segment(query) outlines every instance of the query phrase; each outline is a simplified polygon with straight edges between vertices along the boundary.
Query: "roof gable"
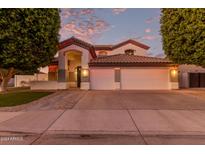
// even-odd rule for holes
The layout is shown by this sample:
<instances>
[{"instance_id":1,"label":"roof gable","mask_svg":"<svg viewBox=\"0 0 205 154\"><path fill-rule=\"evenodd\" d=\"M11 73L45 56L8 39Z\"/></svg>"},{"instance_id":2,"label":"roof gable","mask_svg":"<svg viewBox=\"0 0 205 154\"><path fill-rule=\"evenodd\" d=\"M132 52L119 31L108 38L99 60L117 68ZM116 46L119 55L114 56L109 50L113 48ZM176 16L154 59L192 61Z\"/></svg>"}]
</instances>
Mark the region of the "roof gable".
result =
<instances>
[{"instance_id":1,"label":"roof gable","mask_svg":"<svg viewBox=\"0 0 205 154\"><path fill-rule=\"evenodd\" d=\"M95 50L113 50L119 48L128 44L132 44L138 47L142 48L146 50L148 50L150 47L146 45L132 39L128 39L130 40L127 40L123 42L113 45L97 45L93 46L95 47Z\"/></svg>"},{"instance_id":2,"label":"roof gable","mask_svg":"<svg viewBox=\"0 0 205 154\"><path fill-rule=\"evenodd\" d=\"M90 51L90 53L94 59L95 58L97 57L95 51L96 50L113 50L119 48L128 44L132 44L139 47L144 49L147 50L150 48L150 47L146 45L136 41L132 39L127 40L123 42L113 45L93 45L89 43L82 40L78 39L74 37L72 37L59 43L59 50L71 45L73 45L73 44L81 47L86 49Z\"/></svg>"},{"instance_id":3,"label":"roof gable","mask_svg":"<svg viewBox=\"0 0 205 154\"><path fill-rule=\"evenodd\" d=\"M131 39L128 40L123 42L122 42L113 46L112 49L113 51L115 49L123 46L129 44L129 43L144 49L148 50L150 47L146 45Z\"/></svg>"},{"instance_id":4,"label":"roof gable","mask_svg":"<svg viewBox=\"0 0 205 154\"><path fill-rule=\"evenodd\" d=\"M68 46L72 45L76 45L85 49L89 50L89 51L93 58L94 58L98 57L96 55L94 46L91 44L81 40L74 37L72 37L59 43L59 50L60 50Z\"/></svg>"}]
</instances>

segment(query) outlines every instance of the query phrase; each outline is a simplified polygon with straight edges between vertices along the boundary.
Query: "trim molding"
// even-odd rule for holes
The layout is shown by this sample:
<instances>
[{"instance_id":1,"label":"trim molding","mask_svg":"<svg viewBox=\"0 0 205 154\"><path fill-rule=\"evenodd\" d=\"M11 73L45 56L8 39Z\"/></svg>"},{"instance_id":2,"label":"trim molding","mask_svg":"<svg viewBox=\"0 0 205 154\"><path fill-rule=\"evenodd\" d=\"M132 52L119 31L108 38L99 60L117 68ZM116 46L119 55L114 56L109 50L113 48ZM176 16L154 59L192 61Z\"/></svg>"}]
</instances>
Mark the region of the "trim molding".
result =
<instances>
[{"instance_id":1,"label":"trim molding","mask_svg":"<svg viewBox=\"0 0 205 154\"><path fill-rule=\"evenodd\" d=\"M142 67L140 66L147 67L173 67L177 66L176 64L156 63L109 63L111 64L107 63L103 63L93 64L89 63L89 67Z\"/></svg>"}]
</instances>

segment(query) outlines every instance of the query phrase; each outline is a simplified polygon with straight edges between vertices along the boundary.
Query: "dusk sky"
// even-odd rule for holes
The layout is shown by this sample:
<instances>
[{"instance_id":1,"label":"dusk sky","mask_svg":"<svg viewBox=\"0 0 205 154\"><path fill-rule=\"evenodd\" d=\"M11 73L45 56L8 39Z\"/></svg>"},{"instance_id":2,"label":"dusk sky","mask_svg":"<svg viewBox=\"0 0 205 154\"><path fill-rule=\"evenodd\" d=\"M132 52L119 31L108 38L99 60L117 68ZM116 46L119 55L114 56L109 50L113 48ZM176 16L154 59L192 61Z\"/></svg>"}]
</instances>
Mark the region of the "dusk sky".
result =
<instances>
[{"instance_id":1,"label":"dusk sky","mask_svg":"<svg viewBox=\"0 0 205 154\"><path fill-rule=\"evenodd\" d=\"M160 9L109 9L61 9L61 20L62 20L60 33L61 37L61 41L73 36L94 44L115 44L130 38L135 39L151 47L149 51L152 56L161 56L163 53L161 42L160 29Z\"/></svg>"}]
</instances>

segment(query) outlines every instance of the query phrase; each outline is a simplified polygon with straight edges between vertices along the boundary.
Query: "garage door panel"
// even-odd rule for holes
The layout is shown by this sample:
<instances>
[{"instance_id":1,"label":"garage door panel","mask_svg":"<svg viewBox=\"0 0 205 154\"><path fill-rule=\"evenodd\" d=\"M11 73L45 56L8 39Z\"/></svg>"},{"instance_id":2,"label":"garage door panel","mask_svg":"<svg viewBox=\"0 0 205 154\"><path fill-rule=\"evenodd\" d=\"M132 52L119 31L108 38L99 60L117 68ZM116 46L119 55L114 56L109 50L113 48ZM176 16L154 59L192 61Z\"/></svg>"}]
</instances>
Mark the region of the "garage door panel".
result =
<instances>
[{"instance_id":1,"label":"garage door panel","mask_svg":"<svg viewBox=\"0 0 205 154\"><path fill-rule=\"evenodd\" d=\"M111 90L115 89L114 78L114 69L91 69L90 72L91 88L91 89L102 90Z\"/></svg>"},{"instance_id":2,"label":"garage door panel","mask_svg":"<svg viewBox=\"0 0 205 154\"><path fill-rule=\"evenodd\" d=\"M189 83L190 87L197 88L201 87L205 87L205 73L190 73L189 76Z\"/></svg>"},{"instance_id":3,"label":"garage door panel","mask_svg":"<svg viewBox=\"0 0 205 154\"><path fill-rule=\"evenodd\" d=\"M147 90L156 89L160 90L163 89L169 89L168 80L168 76L169 72L168 69L121 69L121 89L143 89Z\"/></svg>"},{"instance_id":4,"label":"garage door panel","mask_svg":"<svg viewBox=\"0 0 205 154\"><path fill-rule=\"evenodd\" d=\"M205 73L200 73L200 87L205 87Z\"/></svg>"}]
</instances>

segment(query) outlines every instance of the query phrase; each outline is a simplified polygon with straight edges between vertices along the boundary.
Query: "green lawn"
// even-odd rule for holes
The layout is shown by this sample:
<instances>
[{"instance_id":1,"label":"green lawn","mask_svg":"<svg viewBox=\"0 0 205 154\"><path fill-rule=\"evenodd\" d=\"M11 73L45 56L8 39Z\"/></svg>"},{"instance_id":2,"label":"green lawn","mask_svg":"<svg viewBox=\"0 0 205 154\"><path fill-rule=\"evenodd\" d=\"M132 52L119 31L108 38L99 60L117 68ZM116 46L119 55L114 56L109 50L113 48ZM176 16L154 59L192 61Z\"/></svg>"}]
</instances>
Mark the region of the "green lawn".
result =
<instances>
[{"instance_id":1,"label":"green lawn","mask_svg":"<svg viewBox=\"0 0 205 154\"><path fill-rule=\"evenodd\" d=\"M0 107L16 106L18 105L25 104L38 99L48 95L52 93L53 92L40 92L24 91L19 91L15 92L9 92L4 94L0 94Z\"/></svg>"}]
</instances>

